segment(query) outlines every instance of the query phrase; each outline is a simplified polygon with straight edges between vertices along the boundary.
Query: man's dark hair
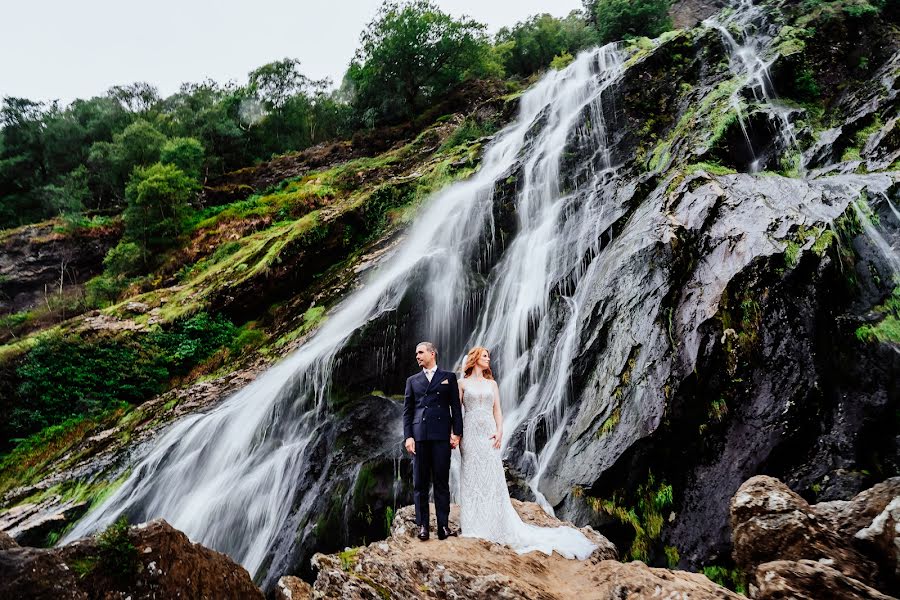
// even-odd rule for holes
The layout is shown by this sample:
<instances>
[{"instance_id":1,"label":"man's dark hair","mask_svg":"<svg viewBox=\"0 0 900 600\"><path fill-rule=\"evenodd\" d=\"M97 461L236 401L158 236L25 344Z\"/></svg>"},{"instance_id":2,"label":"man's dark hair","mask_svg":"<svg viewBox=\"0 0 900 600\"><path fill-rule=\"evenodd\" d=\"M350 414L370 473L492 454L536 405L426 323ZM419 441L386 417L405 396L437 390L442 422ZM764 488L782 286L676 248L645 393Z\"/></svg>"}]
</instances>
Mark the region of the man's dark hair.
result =
<instances>
[{"instance_id":1,"label":"man's dark hair","mask_svg":"<svg viewBox=\"0 0 900 600\"><path fill-rule=\"evenodd\" d=\"M435 345L431 342L427 341L423 341L416 345L417 349L420 346L425 346L427 351L432 352L434 353L437 358L438 353Z\"/></svg>"}]
</instances>

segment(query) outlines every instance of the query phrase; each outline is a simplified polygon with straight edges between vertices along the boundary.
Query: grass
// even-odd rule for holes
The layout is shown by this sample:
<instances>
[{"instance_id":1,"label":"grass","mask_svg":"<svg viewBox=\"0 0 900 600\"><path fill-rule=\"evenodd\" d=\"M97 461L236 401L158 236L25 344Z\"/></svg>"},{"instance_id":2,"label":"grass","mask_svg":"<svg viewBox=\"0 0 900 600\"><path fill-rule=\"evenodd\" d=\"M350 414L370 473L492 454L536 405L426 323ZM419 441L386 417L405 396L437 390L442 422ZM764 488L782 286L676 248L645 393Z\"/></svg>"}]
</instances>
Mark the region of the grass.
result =
<instances>
[{"instance_id":1,"label":"grass","mask_svg":"<svg viewBox=\"0 0 900 600\"><path fill-rule=\"evenodd\" d=\"M898 284L883 304L875 307L874 312L885 315L878 323L863 325L856 330L855 335L860 341L870 343L886 343L900 345L900 284Z\"/></svg>"}]
</instances>

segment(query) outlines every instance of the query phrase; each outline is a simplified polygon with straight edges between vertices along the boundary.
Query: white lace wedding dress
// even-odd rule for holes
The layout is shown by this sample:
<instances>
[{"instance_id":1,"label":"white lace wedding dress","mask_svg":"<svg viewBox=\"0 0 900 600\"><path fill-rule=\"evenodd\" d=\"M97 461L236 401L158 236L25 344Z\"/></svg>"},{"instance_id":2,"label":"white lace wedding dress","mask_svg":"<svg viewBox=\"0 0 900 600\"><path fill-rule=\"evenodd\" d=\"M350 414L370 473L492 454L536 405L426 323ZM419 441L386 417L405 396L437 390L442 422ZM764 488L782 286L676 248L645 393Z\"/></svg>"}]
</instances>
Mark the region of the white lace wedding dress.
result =
<instances>
[{"instance_id":1,"label":"white lace wedding dress","mask_svg":"<svg viewBox=\"0 0 900 600\"><path fill-rule=\"evenodd\" d=\"M596 547L582 532L570 527L541 527L523 522L513 507L509 496L499 449L493 448L490 437L496 430L493 414L494 386L491 380L470 378L464 380L464 413L463 434L460 445L460 536L481 538L508 545L520 554L537 550L549 555L554 551L568 558L586 559Z\"/></svg>"}]
</instances>

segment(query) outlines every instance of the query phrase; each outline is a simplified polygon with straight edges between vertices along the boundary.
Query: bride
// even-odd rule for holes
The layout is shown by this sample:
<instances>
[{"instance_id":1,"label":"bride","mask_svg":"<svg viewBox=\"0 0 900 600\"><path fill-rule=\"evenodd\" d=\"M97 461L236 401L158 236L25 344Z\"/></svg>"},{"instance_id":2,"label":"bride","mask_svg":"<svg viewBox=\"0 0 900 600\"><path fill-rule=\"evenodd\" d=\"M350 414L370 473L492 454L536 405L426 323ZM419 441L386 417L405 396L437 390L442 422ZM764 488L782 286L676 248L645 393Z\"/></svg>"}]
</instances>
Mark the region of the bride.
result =
<instances>
[{"instance_id":1,"label":"bride","mask_svg":"<svg viewBox=\"0 0 900 600\"><path fill-rule=\"evenodd\" d=\"M500 455L503 422L498 387L490 368L490 354L484 347L475 347L468 352L459 385L460 397L463 404L463 429L465 433L460 442L460 536L477 537L508 545L520 554L538 549L548 555L555 551L567 558L586 559L596 547L583 533L571 527L541 527L522 522L510 500Z\"/></svg>"}]
</instances>

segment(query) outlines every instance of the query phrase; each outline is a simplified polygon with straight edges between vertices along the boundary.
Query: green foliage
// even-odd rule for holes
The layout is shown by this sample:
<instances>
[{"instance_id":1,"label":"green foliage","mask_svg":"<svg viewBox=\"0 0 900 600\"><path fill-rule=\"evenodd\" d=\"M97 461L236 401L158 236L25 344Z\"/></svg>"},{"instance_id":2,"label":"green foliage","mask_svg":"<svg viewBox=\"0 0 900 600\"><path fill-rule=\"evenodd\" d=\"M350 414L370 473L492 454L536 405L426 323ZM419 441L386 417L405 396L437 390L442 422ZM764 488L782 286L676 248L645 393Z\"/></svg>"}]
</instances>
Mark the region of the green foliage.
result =
<instances>
[{"instance_id":1,"label":"green foliage","mask_svg":"<svg viewBox=\"0 0 900 600\"><path fill-rule=\"evenodd\" d=\"M121 133L114 136L114 144L118 146L117 150L119 154L117 158L124 164L126 171L136 166L148 166L158 161L163 147L167 138L151 124L144 120L137 120L124 129Z\"/></svg>"},{"instance_id":2,"label":"green foliage","mask_svg":"<svg viewBox=\"0 0 900 600\"><path fill-rule=\"evenodd\" d=\"M557 69L562 68L581 50L599 44L598 32L586 22L581 11L573 11L563 20L547 14L536 15L510 28L501 28L496 35L494 51L508 75L528 76L549 67Z\"/></svg>"},{"instance_id":3,"label":"green foliage","mask_svg":"<svg viewBox=\"0 0 900 600\"><path fill-rule=\"evenodd\" d=\"M157 163L148 168L136 168L126 189L128 207L124 213L125 236L139 245L146 256L151 252L170 246L181 233L189 206L189 202L197 189L197 183L176 166Z\"/></svg>"},{"instance_id":4,"label":"green foliage","mask_svg":"<svg viewBox=\"0 0 900 600\"><path fill-rule=\"evenodd\" d=\"M672 22L668 14L670 0L597 0L593 5L593 12L601 43L605 43L626 38L645 36L653 38L672 28Z\"/></svg>"},{"instance_id":5,"label":"green foliage","mask_svg":"<svg viewBox=\"0 0 900 600\"><path fill-rule=\"evenodd\" d=\"M820 96L821 91L813 73L810 69L801 69L797 75L794 88L798 99L806 101L812 101L817 100Z\"/></svg>"},{"instance_id":6,"label":"green foliage","mask_svg":"<svg viewBox=\"0 0 900 600\"><path fill-rule=\"evenodd\" d=\"M625 506L623 492L616 492L610 500L591 497L584 497L590 506L596 511L608 514L634 530L634 537L626 559L647 562L652 545L659 540L664 522L664 512L670 508L674 501L673 487L661 481L658 485L652 472L648 471L647 480L637 488L634 494L635 504L629 507ZM665 551L668 558L671 552Z\"/></svg>"},{"instance_id":7,"label":"green foliage","mask_svg":"<svg viewBox=\"0 0 900 600\"><path fill-rule=\"evenodd\" d=\"M237 333L237 328L226 318L220 315L212 316L204 312L200 312L191 317L177 321L168 331L158 331L150 334L150 344L162 351L162 357L168 369L175 374L184 374L193 366L210 355L215 350L230 343Z\"/></svg>"},{"instance_id":8,"label":"green foliage","mask_svg":"<svg viewBox=\"0 0 900 600\"><path fill-rule=\"evenodd\" d=\"M557 70L561 70L567 67L574 61L574 57L569 52L565 52L561 54L554 57L550 64L550 68Z\"/></svg>"},{"instance_id":9,"label":"green foliage","mask_svg":"<svg viewBox=\"0 0 900 600\"><path fill-rule=\"evenodd\" d=\"M721 566L713 565L703 567L702 572L707 578L717 584L732 590L740 594L746 595L747 591L747 583L745 574L736 568L729 569Z\"/></svg>"},{"instance_id":10,"label":"green foliage","mask_svg":"<svg viewBox=\"0 0 900 600\"><path fill-rule=\"evenodd\" d=\"M72 418L96 416L126 404L137 404L163 391L174 376L184 375L218 349L231 344L237 332L235 326L222 316L211 316L202 312L188 318L176 321L167 329L140 335L124 335L118 338L85 340L73 335L42 338L30 349L16 369L18 400L9 420L0 430L8 437L21 437Z\"/></svg>"},{"instance_id":11,"label":"green foliage","mask_svg":"<svg viewBox=\"0 0 900 600\"><path fill-rule=\"evenodd\" d=\"M481 137L490 135L496 132L499 126L494 122L482 123L472 117L467 117L460 126L456 128L440 147L439 152L446 152L460 146L467 145Z\"/></svg>"},{"instance_id":12,"label":"green foliage","mask_svg":"<svg viewBox=\"0 0 900 600\"><path fill-rule=\"evenodd\" d=\"M124 581L128 581L136 574L138 567L138 551L129 538L129 525L126 517L122 516L97 536L98 561L96 567L114 578Z\"/></svg>"},{"instance_id":13,"label":"green foliage","mask_svg":"<svg viewBox=\"0 0 900 600\"><path fill-rule=\"evenodd\" d=\"M361 549L361 547L356 547L347 549L339 553L339 557L343 570L350 572L355 564L357 555Z\"/></svg>"},{"instance_id":14,"label":"green foliage","mask_svg":"<svg viewBox=\"0 0 900 600\"><path fill-rule=\"evenodd\" d=\"M466 78L491 73L490 48L484 32L485 26L466 17L455 19L427 0L414 0L403 2L387 0L361 35L361 44L345 76L345 90L352 95L355 111L365 119L366 112L377 122L390 121L413 114Z\"/></svg>"},{"instance_id":15,"label":"green foliage","mask_svg":"<svg viewBox=\"0 0 900 600\"><path fill-rule=\"evenodd\" d=\"M108 251L103 261L105 272L113 276L127 276L134 275L140 272L144 265L141 249L133 242L120 241L117 245Z\"/></svg>"},{"instance_id":16,"label":"green foliage","mask_svg":"<svg viewBox=\"0 0 900 600\"><path fill-rule=\"evenodd\" d=\"M607 435L613 431L620 421L621 415L621 411L620 407L616 407L611 415L604 420L597 434L598 438Z\"/></svg>"},{"instance_id":17,"label":"green foliage","mask_svg":"<svg viewBox=\"0 0 900 600\"><path fill-rule=\"evenodd\" d=\"M67 216L80 214L90 202L91 194L88 185L88 173L85 165L80 165L67 174L61 177L59 184L47 184L43 189L45 209L47 214L58 214Z\"/></svg>"},{"instance_id":18,"label":"green foliage","mask_svg":"<svg viewBox=\"0 0 900 600\"><path fill-rule=\"evenodd\" d=\"M664 546L664 552L666 557L667 565L669 569L677 569L678 565L680 561L680 554L677 547L671 546Z\"/></svg>"},{"instance_id":19,"label":"green foliage","mask_svg":"<svg viewBox=\"0 0 900 600\"><path fill-rule=\"evenodd\" d=\"M856 330L856 337L861 341L869 343L888 343L900 346L900 285L897 285L883 304L875 307L874 311L884 315L880 321L874 324L867 324L860 327Z\"/></svg>"},{"instance_id":20,"label":"green foliage","mask_svg":"<svg viewBox=\"0 0 900 600\"><path fill-rule=\"evenodd\" d=\"M199 180L204 159L204 150L202 144L194 138L178 137L169 140L164 144L160 152L160 163L169 164L176 166L189 177L195 180Z\"/></svg>"},{"instance_id":21,"label":"green foliage","mask_svg":"<svg viewBox=\"0 0 900 600\"><path fill-rule=\"evenodd\" d=\"M119 297L128 285L129 280L121 277L106 274L102 274L89 280L85 284L85 303L87 307L96 308L103 308L118 301Z\"/></svg>"}]
</instances>

